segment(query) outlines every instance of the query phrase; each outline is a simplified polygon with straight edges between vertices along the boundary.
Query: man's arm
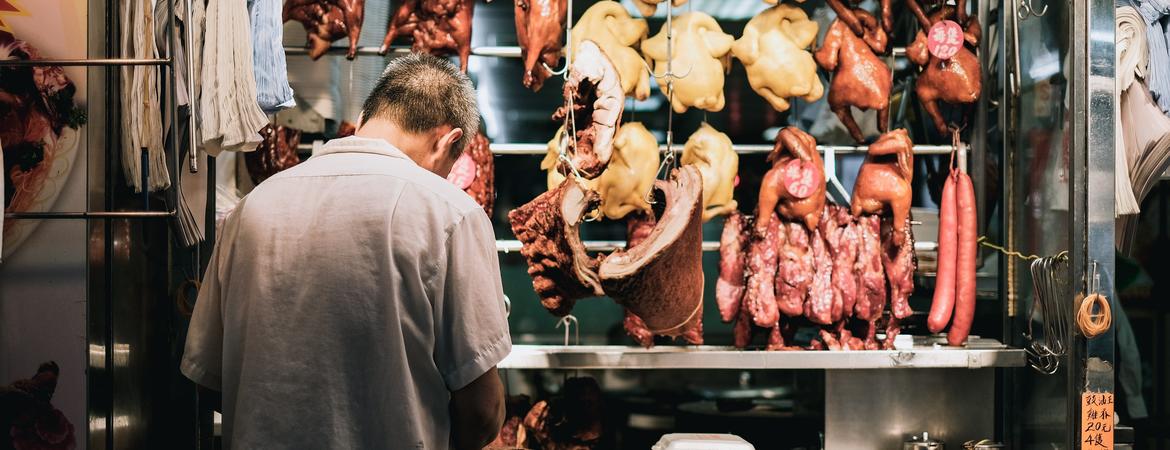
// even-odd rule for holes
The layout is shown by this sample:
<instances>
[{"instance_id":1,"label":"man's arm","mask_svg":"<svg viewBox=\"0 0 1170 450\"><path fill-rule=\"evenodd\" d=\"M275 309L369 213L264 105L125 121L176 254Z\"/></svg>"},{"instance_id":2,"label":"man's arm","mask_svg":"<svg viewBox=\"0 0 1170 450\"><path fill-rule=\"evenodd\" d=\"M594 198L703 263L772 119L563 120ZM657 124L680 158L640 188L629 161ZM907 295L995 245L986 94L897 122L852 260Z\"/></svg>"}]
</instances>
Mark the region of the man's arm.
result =
<instances>
[{"instance_id":1,"label":"man's arm","mask_svg":"<svg viewBox=\"0 0 1170 450\"><path fill-rule=\"evenodd\" d=\"M452 443L453 448L459 450L467 449L479 450L494 440L503 425L505 410L504 388L496 368L492 367L488 371L466 386L452 393L450 404Z\"/></svg>"}]
</instances>

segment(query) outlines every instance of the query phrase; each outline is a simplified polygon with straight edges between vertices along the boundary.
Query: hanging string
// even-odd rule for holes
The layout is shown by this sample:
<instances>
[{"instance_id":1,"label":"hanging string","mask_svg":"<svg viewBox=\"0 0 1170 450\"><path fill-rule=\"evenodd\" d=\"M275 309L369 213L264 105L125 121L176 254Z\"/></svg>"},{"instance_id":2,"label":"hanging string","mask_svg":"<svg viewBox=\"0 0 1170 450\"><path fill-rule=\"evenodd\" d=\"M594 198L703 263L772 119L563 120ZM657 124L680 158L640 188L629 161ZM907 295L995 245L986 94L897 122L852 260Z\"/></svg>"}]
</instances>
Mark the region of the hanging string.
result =
<instances>
[{"instance_id":1,"label":"hanging string","mask_svg":"<svg viewBox=\"0 0 1170 450\"><path fill-rule=\"evenodd\" d=\"M1011 257L1015 257L1027 261L1039 259L1042 257L1031 254L1023 254L1017 251L1008 249L990 242L986 236L981 236L977 239L977 243L982 246L998 251L998 252ZM1057 257L1061 257L1067 255L1068 251L1063 251L1057 254Z\"/></svg>"}]
</instances>

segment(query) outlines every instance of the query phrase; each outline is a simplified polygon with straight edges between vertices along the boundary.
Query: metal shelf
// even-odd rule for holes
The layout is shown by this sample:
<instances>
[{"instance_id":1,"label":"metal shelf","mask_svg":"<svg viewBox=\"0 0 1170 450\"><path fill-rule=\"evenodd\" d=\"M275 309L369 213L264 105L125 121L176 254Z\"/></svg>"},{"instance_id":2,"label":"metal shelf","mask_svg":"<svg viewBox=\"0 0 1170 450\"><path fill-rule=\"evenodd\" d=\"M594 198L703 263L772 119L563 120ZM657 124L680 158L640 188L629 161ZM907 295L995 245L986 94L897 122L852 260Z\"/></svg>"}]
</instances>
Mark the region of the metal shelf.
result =
<instances>
[{"instance_id":1,"label":"metal shelf","mask_svg":"<svg viewBox=\"0 0 1170 450\"><path fill-rule=\"evenodd\" d=\"M514 345L511 353L497 366L502 369L779 369L902 369L925 368L962 368L973 369L999 367L1021 367L1025 365L1025 352L1021 349L1008 348L996 340L972 337L965 348L935 346L933 342L946 341L940 337L914 336L914 348L902 350L851 351L774 351L738 350L730 347L708 346L660 346L649 349L623 346L572 346Z\"/></svg>"},{"instance_id":2,"label":"metal shelf","mask_svg":"<svg viewBox=\"0 0 1170 450\"><path fill-rule=\"evenodd\" d=\"M548 147L546 143L491 143L490 149L494 155L543 155L547 153ZM946 155L952 151L953 145L914 145L913 150L916 155ZM863 154L868 150L868 146L840 146L818 145L817 150L823 153L828 150L832 150L836 155L851 154ZM774 145L732 145L733 150L740 154L767 153L772 151ZM302 143L297 146L298 151L305 152L312 150L314 143ZM660 152L666 152L665 144L659 147ZM675 146L676 151L681 151L682 145ZM323 141L316 141L323 144Z\"/></svg>"},{"instance_id":3,"label":"metal shelf","mask_svg":"<svg viewBox=\"0 0 1170 450\"><path fill-rule=\"evenodd\" d=\"M601 251L605 252L626 249L626 241L622 240L611 240L607 241L600 240L596 241L582 241L587 251ZM521 241L516 240L496 240L496 245L497 251L507 253L521 250L522 245ZM926 241L916 241L914 247L916 252L937 251L937 243ZM720 242L716 241L702 241L702 247L703 251L718 251Z\"/></svg>"},{"instance_id":4,"label":"metal shelf","mask_svg":"<svg viewBox=\"0 0 1170 450\"><path fill-rule=\"evenodd\" d=\"M500 155L542 155L547 153L548 147L546 143L494 143L489 145L493 154ZM817 150L823 153L830 150L839 155L846 154L863 154L867 152L868 146L817 145ZM950 145L913 145L914 154L923 155L940 155L949 154L954 148ZM767 153L772 151L773 145L737 145L732 146L733 150L740 154ZM666 152L666 145L660 145L660 152ZM675 146L676 151L681 151L682 145Z\"/></svg>"},{"instance_id":5,"label":"metal shelf","mask_svg":"<svg viewBox=\"0 0 1170 450\"><path fill-rule=\"evenodd\" d=\"M478 46L472 48L471 54L475 56L511 58L520 58L520 48L517 46ZM371 46L358 47L354 53L358 56L384 56L379 53L379 47ZM286 55L308 55L309 49L305 47L284 47ZM389 49L388 54L407 54L411 52L411 46L393 46ZM326 54L343 55L348 53L348 47L333 46L326 49Z\"/></svg>"},{"instance_id":6,"label":"metal shelf","mask_svg":"<svg viewBox=\"0 0 1170 450\"><path fill-rule=\"evenodd\" d=\"M512 58L520 58L521 51L519 46L473 46L470 53L475 56ZM384 56L379 53L379 47L372 46L356 47L355 56ZM308 55L308 47L285 47L284 49L287 55ZM411 46L396 45L391 47L388 53L401 54L411 53ZM345 55L348 51L348 47L338 46L331 46L326 50L326 54ZM889 55L878 55L887 57L892 56L898 58L905 57L906 51L905 47L894 47Z\"/></svg>"}]
</instances>

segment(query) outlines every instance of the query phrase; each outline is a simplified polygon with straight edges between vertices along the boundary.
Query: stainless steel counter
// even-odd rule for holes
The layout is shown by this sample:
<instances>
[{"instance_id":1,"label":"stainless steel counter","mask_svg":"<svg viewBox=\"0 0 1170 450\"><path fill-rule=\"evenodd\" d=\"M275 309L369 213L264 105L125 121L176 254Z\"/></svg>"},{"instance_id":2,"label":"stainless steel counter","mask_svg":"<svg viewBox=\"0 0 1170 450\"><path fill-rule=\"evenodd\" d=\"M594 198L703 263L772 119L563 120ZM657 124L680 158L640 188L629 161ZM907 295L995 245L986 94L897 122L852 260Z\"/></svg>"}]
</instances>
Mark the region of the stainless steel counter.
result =
<instances>
[{"instance_id":1,"label":"stainless steel counter","mask_svg":"<svg viewBox=\"0 0 1170 450\"><path fill-rule=\"evenodd\" d=\"M514 345L512 353L499 364L500 369L857 369L962 368L1020 367L1025 364L1024 350L1008 348L995 340L974 338L966 349L932 345L932 337L915 336L913 348L903 350L855 351L780 351L738 350L731 347L707 346L660 346L648 349L638 347L616 346Z\"/></svg>"}]
</instances>

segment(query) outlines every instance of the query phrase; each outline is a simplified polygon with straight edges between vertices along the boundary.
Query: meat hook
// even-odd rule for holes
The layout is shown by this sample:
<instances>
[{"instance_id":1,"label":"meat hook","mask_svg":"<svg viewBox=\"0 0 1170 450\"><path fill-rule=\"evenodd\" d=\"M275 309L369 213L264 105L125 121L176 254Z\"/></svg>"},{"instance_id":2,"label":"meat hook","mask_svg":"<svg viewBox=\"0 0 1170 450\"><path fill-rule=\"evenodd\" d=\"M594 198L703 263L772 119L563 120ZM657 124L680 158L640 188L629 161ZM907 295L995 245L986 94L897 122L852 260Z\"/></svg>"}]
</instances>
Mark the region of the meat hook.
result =
<instances>
[{"instance_id":1,"label":"meat hook","mask_svg":"<svg viewBox=\"0 0 1170 450\"><path fill-rule=\"evenodd\" d=\"M571 30L573 23L573 17L572 12L573 5L572 0L568 0L566 9L565 36L565 65L561 68L554 70L542 61L541 65L553 76L562 76L567 80L571 63L572 47L571 34Z\"/></svg>"},{"instance_id":2,"label":"meat hook","mask_svg":"<svg viewBox=\"0 0 1170 450\"><path fill-rule=\"evenodd\" d=\"M1049 6L1045 3L1042 9L1038 10L1033 6L1033 0L1019 0L1016 12L1017 17L1021 20L1026 20L1031 17L1041 17L1045 16Z\"/></svg>"},{"instance_id":3,"label":"meat hook","mask_svg":"<svg viewBox=\"0 0 1170 450\"><path fill-rule=\"evenodd\" d=\"M569 346L570 327L576 326L575 341L575 345L580 345L579 334L580 326L579 321L575 316L568 314L560 319L556 324L556 328L560 328L563 324L565 328L564 342L564 346Z\"/></svg>"}]
</instances>

